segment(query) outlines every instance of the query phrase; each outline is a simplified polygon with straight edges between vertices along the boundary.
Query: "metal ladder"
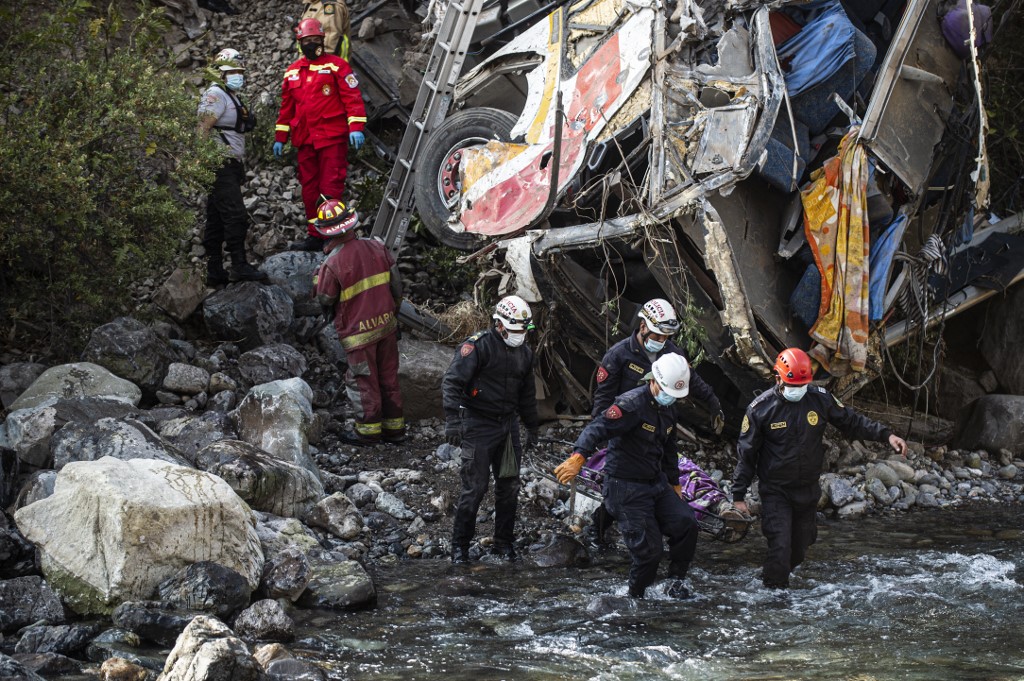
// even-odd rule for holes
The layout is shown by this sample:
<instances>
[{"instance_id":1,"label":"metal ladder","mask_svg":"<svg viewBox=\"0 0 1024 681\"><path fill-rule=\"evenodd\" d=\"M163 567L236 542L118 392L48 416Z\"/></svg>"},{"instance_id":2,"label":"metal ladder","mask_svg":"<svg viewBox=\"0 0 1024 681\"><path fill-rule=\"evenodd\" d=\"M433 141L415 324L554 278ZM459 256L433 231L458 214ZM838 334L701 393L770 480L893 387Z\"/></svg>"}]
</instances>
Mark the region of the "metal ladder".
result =
<instances>
[{"instance_id":1,"label":"metal ladder","mask_svg":"<svg viewBox=\"0 0 1024 681\"><path fill-rule=\"evenodd\" d=\"M425 73L403 139L372 229L372 235L381 237L396 258L408 229L414 206L414 189L417 158L427 137L446 117L454 86L459 77L484 0L451 0L440 25Z\"/></svg>"}]
</instances>

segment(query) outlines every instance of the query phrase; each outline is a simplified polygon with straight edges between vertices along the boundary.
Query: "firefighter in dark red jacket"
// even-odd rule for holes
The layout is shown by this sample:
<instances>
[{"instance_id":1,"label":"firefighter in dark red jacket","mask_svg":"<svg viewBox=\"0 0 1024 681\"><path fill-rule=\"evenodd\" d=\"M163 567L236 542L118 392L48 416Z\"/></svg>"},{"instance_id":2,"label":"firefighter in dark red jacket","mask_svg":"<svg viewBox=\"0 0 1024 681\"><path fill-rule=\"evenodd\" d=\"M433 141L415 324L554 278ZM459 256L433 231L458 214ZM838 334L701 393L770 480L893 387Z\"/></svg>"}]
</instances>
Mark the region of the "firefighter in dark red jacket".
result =
<instances>
[{"instance_id":1,"label":"firefighter in dark red jacket","mask_svg":"<svg viewBox=\"0 0 1024 681\"><path fill-rule=\"evenodd\" d=\"M397 312L401 297L401 284L393 256L379 239L356 238L357 215L339 201L332 199L321 204L314 226L320 236L328 240L325 249L330 254L317 272L315 287L317 302L325 309L325 316L332 318L340 341L346 353L348 366L345 377L348 395L355 408L355 432L345 432L343 439L354 444L373 444L380 441L401 442L406 435L398 377Z\"/></svg>"},{"instance_id":2,"label":"firefighter in dark red jacket","mask_svg":"<svg viewBox=\"0 0 1024 681\"><path fill-rule=\"evenodd\" d=\"M827 425L834 425L848 438L887 441L900 455L905 455L908 445L886 426L861 415L843 404L824 388L809 385L813 377L813 370L809 356L801 349L789 348L779 354L775 364L776 386L758 396L747 408L738 442L738 460L733 479L733 495L736 509L748 513L745 496L755 474L760 479L759 490L762 507L761 529L768 543L768 555L763 565L762 582L769 588L788 588L790 573L804 561L807 550L816 540L816 510L820 494L819 479L823 466L822 439Z\"/></svg>"},{"instance_id":3,"label":"firefighter in dark red jacket","mask_svg":"<svg viewBox=\"0 0 1024 681\"><path fill-rule=\"evenodd\" d=\"M366 113L357 79L345 59L326 53L324 46L324 29L317 19L307 18L299 22L295 32L304 56L287 67L283 80L281 106L276 126L274 154L280 157L285 142L290 139L298 154L298 173L307 222L308 238L291 246L303 250L319 250L323 243L313 226L319 204L326 198L342 199L347 171L347 153L350 145L357 150L363 145Z\"/></svg>"}]
</instances>

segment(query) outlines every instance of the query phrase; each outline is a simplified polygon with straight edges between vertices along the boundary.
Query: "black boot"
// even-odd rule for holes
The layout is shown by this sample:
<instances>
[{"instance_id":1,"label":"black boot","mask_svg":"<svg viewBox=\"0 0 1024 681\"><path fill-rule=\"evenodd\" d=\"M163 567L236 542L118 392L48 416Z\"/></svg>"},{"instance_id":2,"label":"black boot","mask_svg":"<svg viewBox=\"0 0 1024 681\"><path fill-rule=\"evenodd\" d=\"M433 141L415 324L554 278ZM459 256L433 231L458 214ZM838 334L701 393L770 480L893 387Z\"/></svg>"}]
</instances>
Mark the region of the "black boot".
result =
<instances>
[{"instance_id":1,"label":"black boot","mask_svg":"<svg viewBox=\"0 0 1024 681\"><path fill-rule=\"evenodd\" d=\"M233 252L230 276L230 281L234 282L241 281L264 281L268 279L268 275L254 267L246 261L244 252Z\"/></svg>"},{"instance_id":2,"label":"black boot","mask_svg":"<svg viewBox=\"0 0 1024 681\"><path fill-rule=\"evenodd\" d=\"M208 259L207 268L206 285L210 287L215 287L222 286L228 283L230 279L228 273L223 266L223 261L219 258L212 257Z\"/></svg>"},{"instance_id":3,"label":"black boot","mask_svg":"<svg viewBox=\"0 0 1024 681\"><path fill-rule=\"evenodd\" d=\"M633 598L640 599L644 599L645 595L645 588L640 588L630 583L628 591L628 595Z\"/></svg>"},{"instance_id":4,"label":"black boot","mask_svg":"<svg viewBox=\"0 0 1024 681\"><path fill-rule=\"evenodd\" d=\"M671 581L673 582L667 586L666 595L672 598L682 600L688 599L691 595L688 589L684 585L681 579Z\"/></svg>"},{"instance_id":5,"label":"black boot","mask_svg":"<svg viewBox=\"0 0 1024 681\"><path fill-rule=\"evenodd\" d=\"M682 580L686 578L688 572L689 564L688 562L674 561L670 563L668 570L668 576L673 579Z\"/></svg>"},{"instance_id":6,"label":"black boot","mask_svg":"<svg viewBox=\"0 0 1024 681\"><path fill-rule=\"evenodd\" d=\"M513 545L495 544L491 550L491 554L501 560L512 562L516 561L518 557Z\"/></svg>"},{"instance_id":7,"label":"black boot","mask_svg":"<svg viewBox=\"0 0 1024 681\"><path fill-rule=\"evenodd\" d=\"M457 546L452 548L451 561L454 564L468 564L470 560L469 550L468 547Z\"/></svg>"}]
</instances>

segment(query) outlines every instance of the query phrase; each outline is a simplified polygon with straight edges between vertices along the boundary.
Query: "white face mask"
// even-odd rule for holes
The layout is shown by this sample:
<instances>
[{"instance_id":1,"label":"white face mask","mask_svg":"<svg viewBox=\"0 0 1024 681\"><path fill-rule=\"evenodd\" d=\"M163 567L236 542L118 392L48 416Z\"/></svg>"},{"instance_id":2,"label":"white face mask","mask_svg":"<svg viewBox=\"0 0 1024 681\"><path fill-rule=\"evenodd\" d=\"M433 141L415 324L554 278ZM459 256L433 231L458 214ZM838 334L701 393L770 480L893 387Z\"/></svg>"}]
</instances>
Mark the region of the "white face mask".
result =
<instances>
[{"instance_id":1,"label":"white face mask","mask_svg":"<svg viewBox=\"0 0 1024 681\"><path fill-rule=\"evenodd\" d=\"M512 333L506 330L505 335L503 339L507 346L513 348L521 346L525 342L526 333Z\"/></svg>"},{"instance_id":2,"label":"white face mask","mask_svg":"<svg viewBox=\"0 0 1024 681\"><path fill-rule=\"evenodd\" d=\"M244 83L244 76L241 74L231 74L226 77L225 82L227 88L233 91L237 91L241 89Z\"/></svg>"},{"instance_id":3,"label":"white face mask","mask_svg":"<svg viewBox=\"0 0 1024 681\"><path fill-rule=\"evenodd\" d=\"M644 346L647 351L651 353L656 353L661 351L665 347L666 341L657 341L650 339L644 340Z\"/></svg>"},{"instance_id":4,"label":"white face mask","mask_svg":"<svg viewBox=\"0 0 1024 681\"><path fill-rule=\"evenodd\" d=\"M788 385L783 385L782 394L785 399L791 402L798 402L803 398L807 391L808 386L806 384L798 386Z\"/></svg>"},{"instance_id":5,"label":"white face mask","mask_svg":"<svg viewBox=\"0 0 1024 681\"><path fill-rule=\"evenodd\" d=\"M669 406L673 404L677 399L666 392L662 390L661 392L654 396L657 403L662 406Z\"/></svg>"}]
</instances>

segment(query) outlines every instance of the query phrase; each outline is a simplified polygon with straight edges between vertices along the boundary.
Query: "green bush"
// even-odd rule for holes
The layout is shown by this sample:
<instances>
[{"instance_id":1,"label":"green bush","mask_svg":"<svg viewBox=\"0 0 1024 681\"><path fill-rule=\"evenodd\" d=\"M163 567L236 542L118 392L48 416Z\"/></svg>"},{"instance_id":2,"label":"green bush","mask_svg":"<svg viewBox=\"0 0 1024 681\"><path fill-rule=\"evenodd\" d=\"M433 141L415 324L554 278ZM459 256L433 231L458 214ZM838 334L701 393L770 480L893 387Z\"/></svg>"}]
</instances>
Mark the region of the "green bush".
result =
<instances>
[{"instance_id":1,"label":"green bush","mask_svg":"<svg viewBox=\"0 0 1024 681\"><path fill-rule=\"evenodd\" d=\"M8 344L31 345L60 358L74 356L91 328L129 309L131 283L162 274L172 262L182 240L189 238L196 214L185 199L209 185L219 160L216 144L196 134L197 93L157 60L161 34L168 29L161 9L142 5L136 18L126 21L112 4L103 15L93 11L87 2L63 2L51 13L43 14L31 3L18 3L28 9L0 9L0 24L22 27L20 32L0 36L0 121L5 135L0 150L0 331Z\"/></svg>"}]
</instances>

